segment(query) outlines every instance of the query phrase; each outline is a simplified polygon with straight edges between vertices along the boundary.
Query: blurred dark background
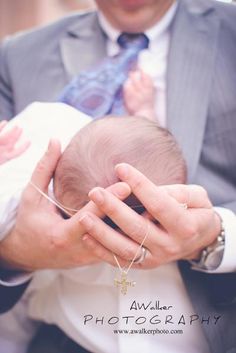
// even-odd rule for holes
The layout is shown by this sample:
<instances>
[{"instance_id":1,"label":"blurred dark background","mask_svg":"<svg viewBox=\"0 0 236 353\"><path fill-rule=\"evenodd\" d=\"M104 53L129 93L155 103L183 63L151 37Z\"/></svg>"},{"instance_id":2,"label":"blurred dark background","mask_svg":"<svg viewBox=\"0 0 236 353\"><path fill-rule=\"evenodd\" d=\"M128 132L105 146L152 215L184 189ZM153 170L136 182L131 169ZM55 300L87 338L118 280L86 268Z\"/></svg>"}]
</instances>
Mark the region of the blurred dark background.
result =
<instances>
[{"instance_id":1,"label":"blurred dark background","mask_svg":"<svg viewBox=\"0 0 236 353\"><path fill-rule=\"evenodd\" d=\"M7 35L33 27L39 26L55 20L60 17L71 11L81 10L95 7L93 0L0 0L0 40ZM235 2L236 0L216 0L218 1L231 2Z\"/></svg>"},{"instance_id":2,"label":"blurred dark background","mask_svg":"<svg viewBox=\"0 0 236 353\"><path fill-rule=\"evenodd\" d=\"M92 0L0 0L0 39L9 34L19 31L27 29L32 27L39 26L57 19L62 16L71 11L74 11L82 9L86 9L94 7L94 4Z\"/></svg>"}]
</instances>

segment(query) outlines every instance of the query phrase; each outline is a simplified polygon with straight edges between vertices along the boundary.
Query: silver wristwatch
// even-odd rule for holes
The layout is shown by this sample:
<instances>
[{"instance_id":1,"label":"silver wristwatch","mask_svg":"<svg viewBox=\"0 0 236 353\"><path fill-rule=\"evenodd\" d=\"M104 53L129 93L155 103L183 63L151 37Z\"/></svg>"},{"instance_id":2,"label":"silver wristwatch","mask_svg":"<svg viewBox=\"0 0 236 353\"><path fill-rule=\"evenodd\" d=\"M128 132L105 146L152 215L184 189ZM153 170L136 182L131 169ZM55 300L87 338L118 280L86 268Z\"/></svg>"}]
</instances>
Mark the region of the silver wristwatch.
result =
<instances>
[{"instance_id":1,"label":"silver wristwatch","mask_svg":"<svg viewBox=\"0 0 236 353\"><path fill-rule=\"evenodd\" d=\"M192 260L189 262L193 265L192 268L198 270L203 270L208 271L215 270L220 264L222 260L224 252L225 244L225 231L221 218L221 231L219 235L217 237L213 244L210 245L203 249L198 260Z\"/></svg>"}]
</instances>

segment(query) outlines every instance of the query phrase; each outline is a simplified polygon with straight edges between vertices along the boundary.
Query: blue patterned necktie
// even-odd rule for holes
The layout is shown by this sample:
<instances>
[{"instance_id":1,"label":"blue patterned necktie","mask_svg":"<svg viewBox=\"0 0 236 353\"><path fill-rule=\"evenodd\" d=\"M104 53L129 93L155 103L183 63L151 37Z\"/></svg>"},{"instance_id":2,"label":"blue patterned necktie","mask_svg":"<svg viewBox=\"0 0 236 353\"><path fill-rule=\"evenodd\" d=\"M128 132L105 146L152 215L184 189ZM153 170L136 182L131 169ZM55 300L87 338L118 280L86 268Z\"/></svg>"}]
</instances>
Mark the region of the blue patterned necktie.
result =
<instances>
[{"instance_id":1,"label":"blue patterned necktie","mask_svg":"<svg viewBox=\"0 0 236 353\"><path fill-rule=\"evenodd\" d=\"M109 113L120 115L125 112L122 94L122 88L123 84L127 78L129 72L134 66L136 64L138 55L141 50L147 48L149 40L144 34L128 34L124 33L119 36L117 41L121 48L120 54L112 57L107 57L97 66L92 69L82 72L67 85L58 100L74 107L79 110L95 118L99 118Z\"/></svg>"}]
</instances>

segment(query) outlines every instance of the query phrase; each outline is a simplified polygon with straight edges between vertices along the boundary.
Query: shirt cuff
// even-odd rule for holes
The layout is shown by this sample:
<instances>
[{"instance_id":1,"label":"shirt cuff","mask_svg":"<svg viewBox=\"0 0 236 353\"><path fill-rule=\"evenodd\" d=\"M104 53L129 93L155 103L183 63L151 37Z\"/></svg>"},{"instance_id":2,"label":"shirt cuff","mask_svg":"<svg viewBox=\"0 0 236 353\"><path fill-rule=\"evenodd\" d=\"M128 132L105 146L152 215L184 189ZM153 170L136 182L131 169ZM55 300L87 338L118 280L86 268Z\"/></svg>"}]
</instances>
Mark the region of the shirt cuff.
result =
<instances>
[{"instance_id":1,"label":"shirt cuff","mask_svg":"<svg viewBox=\"0 0 236 353\"><path fill-rule=\"evenodd\" d=\"M225 245L224 252L222 260L220 264L216 269L208 271L204 271L206 272L211 273L220 273L235 272L236 270L236 215L230 210L225 208L219 207L214 207L215 211L220 215L225 231Z\"/></svg>"}]
</instances>

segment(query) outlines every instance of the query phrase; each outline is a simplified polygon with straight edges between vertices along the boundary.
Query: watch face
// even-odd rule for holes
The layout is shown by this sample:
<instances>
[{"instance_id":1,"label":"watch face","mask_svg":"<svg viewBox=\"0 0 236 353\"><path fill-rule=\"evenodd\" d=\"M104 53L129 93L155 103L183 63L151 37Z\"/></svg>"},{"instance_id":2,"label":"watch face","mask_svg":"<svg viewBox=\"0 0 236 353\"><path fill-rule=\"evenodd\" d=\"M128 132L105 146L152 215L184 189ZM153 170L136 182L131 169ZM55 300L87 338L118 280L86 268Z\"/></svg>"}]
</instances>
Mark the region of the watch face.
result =
<instances>
[{"instance_id":1,"label":"watch face","mask_svg":"<svg viewBox=\"0 0 236 353\"><path fill-rule=\"evenodd\" d=\"M204 264L207 270L213 270L217 268L220 264L222 260L224 251L224 246L222 245L220 246L219 246L207 255Z\"/></svg>"}]
</instances>

